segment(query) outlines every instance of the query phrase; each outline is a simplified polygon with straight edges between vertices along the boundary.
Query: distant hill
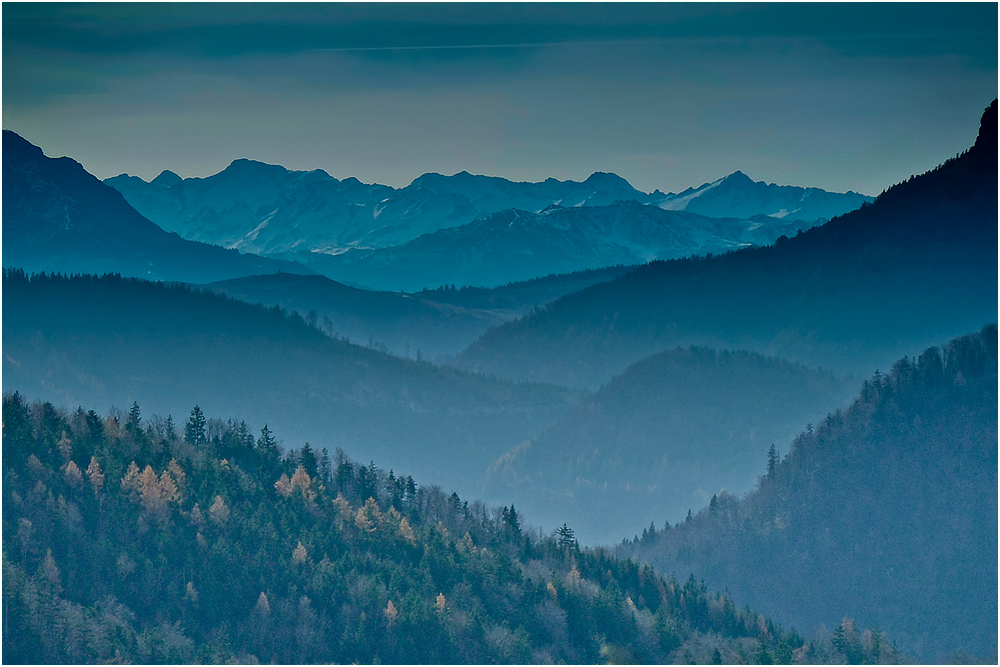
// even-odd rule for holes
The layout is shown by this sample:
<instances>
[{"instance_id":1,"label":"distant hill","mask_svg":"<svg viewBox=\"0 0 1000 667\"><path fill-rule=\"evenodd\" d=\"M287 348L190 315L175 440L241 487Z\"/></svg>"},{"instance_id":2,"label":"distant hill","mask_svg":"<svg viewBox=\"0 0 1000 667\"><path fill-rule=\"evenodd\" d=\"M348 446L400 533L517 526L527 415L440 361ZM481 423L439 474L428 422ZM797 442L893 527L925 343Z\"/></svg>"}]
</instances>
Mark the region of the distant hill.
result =
<instances>
[{"instance_id":1,"label":"distant hill","mask_svg":"<svg viewBox=\"0 0 1000 667\"><path fill-rule=\"evenodd\" d=\"M297 316L287 316L279 309L254 306L209 293L118 277L26 277L20 272L6 272L3 283L3 386L16 387L28 398L47 400L61 406L92 405L125 409L135 400L149 413L182 418L196 402L207 412L227 416L248 415L261 421L250 425L259 430L264 421L290 439L332 449L339 446L360 459L377 459L387 466L411 470L428 480L464 492L478 491L490 462L517 443L538 433L578 402L581 394L555 387L501 382L399 358L329 338Z\"/></svg>"},{"instance_id":2,"label":"distant hill","mask_svg":"<svg viewBox=\"0 0 1000 667\"><path fill-rule=\"evenodd\" d=\"M422 299L473 309L497 310L523 315L564 295L581 290L594 284L607 281L622 276L636 267L628 265L620 265L569 273L548 275L524 281L513 282L493 288L444 286L434 289L425 289L414 294Z\"/></svg>"},{"instance_id":3,"label":"distant hill","mask_svg":"<svg viewBox=\"0 0 1000 667\"><path fill-rule=\"evenodd\" d=\"M505 311L465 308L396 292L376 292L349 287L320 275L306 276L282 273L216 282L205 285L208 289L242 301L280 307L298 313L330 336L347 339L356 344L385 350L399 356L429 360L448 358L463 349L488 329L516 316Z\"/></svg>"},{"instance_id":4,"label":"distant hill","mask_svg":"<svg viewBox=\"0 0 1000 667\"><path fill-rule=\"evenodd\" d=\"M741 223L750 236L772 239L858 207L871 199L855 193L835 194L816 189L755 183L740 172L678 195L640 192L618 175L599 172L580 182L551 179L536 183L521 183L463 172L450 176L432 173L422 175L405 188L363 184L353 178L339 180L320 170L301 172L240 158L220 173L209 177L183 179L169 171L150 182L124 174L104 181L121 192L134 207L162 227L187 238L306 263L334 279L378 289L409 290L448 284L489 286L561 272L727 249L738 243L732 224L721 242L712 242L718 224L711 224L694 238L679 239L680 245L663 253L663 239L650 244L657 230L637 234L578 233L560 246L550 243L559 238L557 229L547 229L552 217L533 217L535 231L516 239L491 226L505 221L470 224L513 209L533 216L551 207L565 209L594 208L600 210L624 202L650 204L675 213L663 217L682 227L697 219L678 215L681 211L748 220ZM437 274L410 279L412 255L422 253L451 259ZM517 263L463 278L479 260L491 257L497 250L516 253L503 259ZM611 217L602 225L621 224L620 216L606 212L582 214L591 226L595 217ZM422 237L418 244L382 254L375 251L402 246ZM464 232L444 236L434 233L469 225ZM530 246L518 251L505 245L518 240ZM635 227L655 214L647 212L631 224ZM636 214L637 208L626 208L623 213ZM369 271L355 264L371 264Z\"/></svg>"},{"instance_id":5,"label":"distant hill","mask_svg":"<svg viewBox=\"0 0 1000 667\"><path fill-rule=\"evenodd\" d=\"M3 130L3 265L33 271L76 273L115 273L151 279L205 281L282 271L308 273L301 265L243 254L236 251L186 240L166 232L135 211L119 193L85 171L80 164L69 158L47 158L40 149L9 130Z\"/></svg>"},{"instance_id":6,"label":"distant hill","mask_svg":"<svg viewBox=\"0 0 1000 667\"><path fill-rule=\"evenodd\" d=\"M618 265L637 265L656 259L668 259L723 252L746 246L771 244L782 234L794 234L811 223L758 216L753 220L706 217L692 213L665 210L631 200L604 206L565 207L552 205L536 213L511 208L461 226L439 230L394 247L375 249L356 249L333 255L316 254L310 265L325 274L374 288L410 291L453 284L490 287L540 276Z\"/></svg>"},{"instance_id":7,"label":"distant hill","mask_svg":"<svg viewBox=\"0 0 1000 667\"><path fill-rule=\"evenodd\" d=\"M124 415L102 415L83 407L72 413L7 392L3 398L3 653L8 664L127 663L168 664L397 664L662 663L843 662L842 641L809 641L690 579L680 582L659 577L650 568L610 558L606 552L580 549L568 527L544 536L522 524L512 508L490 508L376 466L353 461L339 453L324 456L304 445L282 456L274 447L272 432L256 435L241 421L222 422L195 409L182 426L151 418L136 404ZM865 631L864 659L877 662L899 659L884 634Z\"/></svg>"},{"instance_id":8,"label":"distant hill","mask_svg":"<svg viewBox=\"0 0 1000 667\"><path fill-rule=\"evenodd\" d=\"M494 465L487 494L493 497L509 498L538 524L551 528L566 520L576 528L578 538L586 544L612 544L647 527L651 521L680 521L689 510L706 506L711 496L723 490L739 494L752 489L770 445L785 448L804 423L817 422L830 411L846 404L857 388L827 374L748 352L721 352L703 348L675 349L635 363L537 437L507 453Z\"/></svg>"},{"instance_id":9,"label":"distant hill","mask_svg":"<svg viewBox=\"0 0 1000 667\"><path fill-rule=\"evenodd\" d=\"M404 357L446 363L490 328L523 315L563 295L624 274L635 267L615 266L596 270L552 275L487 289L449 286L412 294L365 290L348 286L319 275L270 274L209 283L203 287L239 300L295 311L328 335Z\"/></svg>"},{"instance_id":10,"label":"distant hill","mask_svg":"<svg viewBox=\"0 0 1000 667\"><path fill-rule=\"evenodd\" d=\"M815 366L862 374L995 319L997 299L997 174L996 103L984 112L979 137L970 150L927 173L890 188L873 203L769 247L743 250L716 257L651 263L619 278L566 296L537 313L489 331L458 358L459 366L505 376L596 388L636 360L674 346L691 344L753 350Z\"/></svg>"},{"instance_id":11,"label":"distant hill","mask_svg":"<svg viewBox=\"0 0 1000 667\"><path fill-rule=\"evenodd\" d=\"M728 590L735 600L807 632L821 622L831 628L847 614L863 624L887 630L902 651L927 662L997 662L998 424L997 328L993 324L978 333L953 340L942 349L930 348L917 358L899 360L889 372L869 379L851 406L835 412L797 438L787 456L766 468L759 489L740 500L722 494L688 521L670 528L645 532L642 538L623 545L617 553L652 564L662 573L703 578L709 587Z\"/></svg>"}]
</instances>

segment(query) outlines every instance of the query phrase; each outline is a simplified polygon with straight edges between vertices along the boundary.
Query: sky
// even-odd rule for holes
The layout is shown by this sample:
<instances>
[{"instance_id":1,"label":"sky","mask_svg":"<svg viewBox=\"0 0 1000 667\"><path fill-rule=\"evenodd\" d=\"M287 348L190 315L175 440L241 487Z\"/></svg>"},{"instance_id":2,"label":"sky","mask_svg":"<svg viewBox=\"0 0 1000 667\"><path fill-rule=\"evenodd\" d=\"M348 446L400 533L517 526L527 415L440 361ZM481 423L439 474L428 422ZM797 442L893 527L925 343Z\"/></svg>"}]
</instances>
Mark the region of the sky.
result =
<instances>
[{"instance_id":1,"label":"sky","mask_svg":"<svg viewBox=\"0 0 1000 667\"><path fill-rule=\"evenodd\" d=\"M125 172L149 180L167 168L185 177L208 177L240 157L400 187L426 172L486 174L521 181L584 179L595 171L616 172L642 191L678 192L741 170L756 180L870 194L931 168L972 145L983 109L997 96L997 3L700 4L662 3L408 3L169 3L2 3L2 125L42 148L48 156L69 155L101 179Z\"/></svg>"}]
</instances>

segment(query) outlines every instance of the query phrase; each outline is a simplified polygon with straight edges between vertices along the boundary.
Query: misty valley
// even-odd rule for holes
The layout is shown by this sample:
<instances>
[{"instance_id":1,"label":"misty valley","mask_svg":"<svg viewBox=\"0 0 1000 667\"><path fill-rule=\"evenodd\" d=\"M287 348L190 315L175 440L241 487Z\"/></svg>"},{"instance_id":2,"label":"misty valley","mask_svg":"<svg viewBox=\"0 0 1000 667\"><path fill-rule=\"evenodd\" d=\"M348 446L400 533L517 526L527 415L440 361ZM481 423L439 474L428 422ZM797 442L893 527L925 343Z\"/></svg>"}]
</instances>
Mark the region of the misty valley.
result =
<instances>
[{"instance_id":1,"label":"misty valley","mask_svg":"<svg viewBox=\"0 0 1000 667\"><path fill-rule=\"evenodd\" d=\"M12 130L3 130L3 657L5 663L872 664L997 661L997 224L997 104L992 101L969 149L873 196L757 181L740 171L677 193L643 192L615 173L597 172L584 180L513 181L493 176L427 173L401 189L240 158L209 178L185 178L167 169L149 181L125 173L102 181L71 157L54 158Z\"/></svg>"}]
</instances>

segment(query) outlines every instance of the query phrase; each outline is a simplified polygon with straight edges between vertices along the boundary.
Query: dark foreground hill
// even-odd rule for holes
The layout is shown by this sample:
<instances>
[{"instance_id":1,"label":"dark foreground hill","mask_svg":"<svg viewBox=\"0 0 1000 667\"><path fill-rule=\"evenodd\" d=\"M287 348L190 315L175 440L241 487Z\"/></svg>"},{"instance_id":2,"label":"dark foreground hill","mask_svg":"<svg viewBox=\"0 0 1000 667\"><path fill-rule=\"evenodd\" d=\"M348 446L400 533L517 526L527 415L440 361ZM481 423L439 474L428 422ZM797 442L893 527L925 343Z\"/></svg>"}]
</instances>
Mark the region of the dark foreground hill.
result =
<instances>
[{"instance_id":1,"label":"dark foreground hill","mask_svg":"<svg viewBox=\"0 0 1000 667\"><path fill-rule=\"evenodd\" d=\"M646 528L651 522L680 521L690 509L703 507L718 492L743 493L752 490L770 445L785 448L804 424L821 420L829 412L847 404L858 387L826 373L753 353L690 348L669 351L638 361L532 441L520 444L495 464L489 480L488 497L507 498L519 507L529 508L533 523L552 528L567 520L576 528L578 539L587 544L613 544Z\"/></svg>"},{"instance_id":2,"label":"dark foreground hill","mask_svg":"<svg viewBox=\"0 0 1000 667\"><path fill-rule=\"evenodd\" d=\"M343 447L360 459L374 459L466 493L477 491L490 463L515 444L540 432L579 400L579 393L554 387L502 382L395 357L328 337L300 317L181 287L115 277L26 276L19 272L5 272L3 284L3 386L18 387L29 399L40 398L63 406L92 405L125 408L135 400L156 414L184 415L194 402L213 415L248 415L259 429L265 421L288 437L320 447Z\"/></svg>"},{"instance_id":3,"label":"dark foreground hill","mask_svg":"<svg viewBox=\"0 0 1000 667\"><path fill-rule=\"evenodd\" d=\"M596 388L637 360L668 348L693 344L722 349L748 349L799 362L866 375L900 357L974 329L997 316L997 110L995 101L984 113L978 139L970 150L929 172L889 189L870 205L765 248L738 251L718 257L651 263L619 278L564 297L542 311L491 330L459 356L459 366L509 377Z\"/></svg>"},{"instance_id":4,"label":"dark foreground hill","mask_svg":"<svg viewBox=\"0 0 1000 667\"><path fill-rule=\"evenodd\" d=\"M622 546L618 553L653 565L660 573L694 576L775 618L807 630L822 622L832 627L848 609L860 623L886 629L906 651L922 659L955 662L973 656L981 662L997 662L997 473L997 329L994 325L913 358L898 361L887 375L875 374L849 408L835 412L796 439L784 461L773 460L757 491L741 500L722 494L692 519L668 529L648 532L640 540Z\"/></svg>"},{"instance_id":5,"label":"dark foreground hill","mask_svg":"<svg viewBox=\"0 0 1000 667\"><path fill-rule=\"evenodd\" d=\"M651 569L578 548L569 528L546 538L522 527L515 512L486 507L338 455L331 460L304 446L281 458L268 431L256 438L243 422L206 422L204 414L193 409L181 435L166 420L145 418L137 405L119 418L80 409L70 414L41 403L28 405L16 394L5 394L3 404L3 650L5 663L149 663L406 664L645 663L843 662L856 649L870 662L898 660L885 636L844 623L837 638L809 642L690 579L683 584L656 576Z\"/></svg>"},{"instance_id":6,"label":"dark foreground hill","mask_svg":"<svg viewBox=\"0 0 1000 667\"><path fill-rule=\"evenodd\" d=\"M249 255L215 246L185 240L158 227L133 209L117 191L103 183L70 158L48 158L41 150L13 132L3 130L3 267L16 267L32 272L97 273L116 273L143 278L200 282L280 271L308 273L307 269L293 263Z\"/></svg>"}]
</instances>

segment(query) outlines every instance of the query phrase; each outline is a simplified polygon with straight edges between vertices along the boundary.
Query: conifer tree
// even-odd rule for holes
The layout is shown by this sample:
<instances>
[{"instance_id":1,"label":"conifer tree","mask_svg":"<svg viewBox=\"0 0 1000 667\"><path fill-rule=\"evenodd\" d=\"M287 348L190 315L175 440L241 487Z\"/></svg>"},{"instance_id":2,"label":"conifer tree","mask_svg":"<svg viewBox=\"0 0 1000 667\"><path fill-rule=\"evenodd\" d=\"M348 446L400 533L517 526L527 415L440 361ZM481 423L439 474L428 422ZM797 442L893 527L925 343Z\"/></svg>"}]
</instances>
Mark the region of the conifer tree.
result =
<instances>
[{"instance_id":1,"label":"conifer tree","mask_svg":"<svg viewBox=\"0 0 1000 667\"><path fill-rule=\"evenodd\" d=\"M185 427L185 439L189 444L196 445L201 445L206 443L206 427L207 421L199 406L196 405L192 410L188 421Z\"/></svg>"}]
</instances>

